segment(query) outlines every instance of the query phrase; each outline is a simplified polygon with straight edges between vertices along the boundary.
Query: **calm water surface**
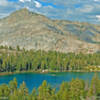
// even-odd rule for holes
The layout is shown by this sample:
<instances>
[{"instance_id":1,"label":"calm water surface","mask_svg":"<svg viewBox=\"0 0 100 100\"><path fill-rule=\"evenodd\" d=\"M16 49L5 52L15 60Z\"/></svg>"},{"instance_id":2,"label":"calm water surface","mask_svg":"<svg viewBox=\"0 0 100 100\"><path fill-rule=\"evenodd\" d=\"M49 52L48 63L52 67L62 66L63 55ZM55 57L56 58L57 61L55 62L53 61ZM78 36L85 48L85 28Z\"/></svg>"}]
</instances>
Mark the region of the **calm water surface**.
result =
<instances>
[{"instance_id":1,"label":"calm water surface","mask_svg":"<svg viewBox=\"0 0 100 100\"><path fill-rule=\"evenodd\" d=\"M44 74L34 73L30 73L18 74L8 75L0 76L0 84L6 83L7 85L11 79L12 81L14 77L15 78L16 78L18 82L18 88L22 82L25 81L26 85L28 88L30 92L31 92L33 88L37 88L42 84L43 80L45 80L53 87L59 88L60 84L64 81L68 81L67 82L72 80L73 79L77 78L87 81L91 81L92 77L94 76L94 72L83 73L81 72L65 72L61 73L52 73ZM96 73L98 74L99 77L100 75L100 73Z\"/></svg>"}]
</instances>

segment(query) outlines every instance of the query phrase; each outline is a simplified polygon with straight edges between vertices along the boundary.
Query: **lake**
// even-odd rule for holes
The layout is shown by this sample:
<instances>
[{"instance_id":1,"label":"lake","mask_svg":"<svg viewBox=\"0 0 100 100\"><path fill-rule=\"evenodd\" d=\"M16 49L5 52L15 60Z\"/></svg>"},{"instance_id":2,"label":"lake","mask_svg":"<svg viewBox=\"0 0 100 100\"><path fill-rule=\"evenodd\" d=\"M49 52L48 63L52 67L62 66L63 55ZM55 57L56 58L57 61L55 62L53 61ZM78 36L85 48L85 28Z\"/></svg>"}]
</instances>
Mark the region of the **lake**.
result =
<instances>
[{"instance_id":1,"label":"lake","mask_svg":"<svg viewBox=\"0 0 100 100\"><path fill-rule=\"evenodd\" d=\"M60 85L63 81L67 81L67 82L72 80L73 79L77 78L88 81L88 82L91 81L92 77L94 76L94 72L85 72L87 73L81 72L61 72L63 73L59 72L61 73L50 73L46 74L32 73L28 73L18 74L8 75L0 76L0 84L6 83L7 85L11 79L12 81L14 77L15 79L16 77L18 84L18 88L22 82L25 81L27 88L28 86L29 92L31 92L33 88L37 88L42 84L43 80L46 80L51 86L56 88L58 89ZM100 77L100 73L96 73L99 75Z\"/></svg>"}]
</instances>

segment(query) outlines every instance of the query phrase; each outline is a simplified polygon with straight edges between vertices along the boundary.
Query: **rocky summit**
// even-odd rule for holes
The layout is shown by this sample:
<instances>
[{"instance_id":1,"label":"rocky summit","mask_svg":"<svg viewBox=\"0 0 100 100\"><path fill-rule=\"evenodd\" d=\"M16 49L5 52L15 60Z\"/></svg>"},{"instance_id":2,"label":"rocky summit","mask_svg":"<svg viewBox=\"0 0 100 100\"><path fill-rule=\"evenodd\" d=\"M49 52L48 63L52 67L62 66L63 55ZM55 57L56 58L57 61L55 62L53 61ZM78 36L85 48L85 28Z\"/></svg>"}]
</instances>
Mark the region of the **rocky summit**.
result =
<instances>
[{"instance_id":1,"label":"rocky summit","mask_svg":"<svg viewBox=\"0 0 100 100\"><path fill-rule=\"evenodd\" d=\"M28 50L32 49L39 50L39 49L47 51L50 50L68 53L69 52L83 52L90 53L99 52L100 50L100 26L87 23L74 22L63 20L53 20L46 17L42 15L31 12L30 12L26 8L22 9L13 13L9 16L0 20L0 45L5 45L15 47L19 45L21 47L19 48L24 48Z\"/></svg>"}]
</instances>

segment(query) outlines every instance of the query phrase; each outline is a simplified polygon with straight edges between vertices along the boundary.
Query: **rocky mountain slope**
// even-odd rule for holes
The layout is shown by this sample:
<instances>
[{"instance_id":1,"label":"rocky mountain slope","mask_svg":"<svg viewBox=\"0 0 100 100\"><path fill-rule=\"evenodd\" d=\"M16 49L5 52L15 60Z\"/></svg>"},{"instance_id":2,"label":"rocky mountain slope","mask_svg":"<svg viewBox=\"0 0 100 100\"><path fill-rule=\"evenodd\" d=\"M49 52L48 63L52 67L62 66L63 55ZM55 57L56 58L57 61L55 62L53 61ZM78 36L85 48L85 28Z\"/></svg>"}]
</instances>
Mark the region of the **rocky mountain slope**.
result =
<instances>
[{"instance_id":1,"label":"rocky mountain slope","mask_svg":"<svg viewBox=\"0 0 100 100\"><path fill-rule=\"evenodd\" d=\"M33 49L37 50L40 49L48 51L49 50L54 50L62 52L87 52L91 53L100 51L100 26L90 24L86 23L73 22L61 20L52 20L42 15L30 12L26 9L24 9L26 8L22 9L13 13L9 16L0 20L0 45L6 45L10 46L15 47L18 45L22 48L28 49Z\"/></svg>"}]
</instances>

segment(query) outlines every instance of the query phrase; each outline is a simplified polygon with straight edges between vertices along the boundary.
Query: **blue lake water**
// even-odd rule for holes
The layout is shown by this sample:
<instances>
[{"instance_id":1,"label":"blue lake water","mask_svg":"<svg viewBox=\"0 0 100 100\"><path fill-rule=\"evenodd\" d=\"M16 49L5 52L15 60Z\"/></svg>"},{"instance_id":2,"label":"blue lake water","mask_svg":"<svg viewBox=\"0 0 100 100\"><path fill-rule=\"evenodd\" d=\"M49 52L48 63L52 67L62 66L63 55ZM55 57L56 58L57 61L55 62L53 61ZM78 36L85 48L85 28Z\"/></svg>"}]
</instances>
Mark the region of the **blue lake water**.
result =
<instances>
[{"instance_id":1,"label":"blue lake water","mask_svg":"<svg viewBox=\"0 0 100 100\"><path fill-rule=\"evenodd\" d=\"M50 73L46 74L32 73L28 73L18 74L8 75L0 76L0 84L6 83L7 85L11 79L12 81L14 77L15 79L16 77L18 84L18 88L23 81L25 82L27 87L29 90L29 92L31 92L33 88L37 88L42 84L43 80L46 80L52 87L59 88L60 84L64 81L68 81L66 82L73 80L71 79L75 79L77 78L90 82L88 81L92 81L91 80L94 75L94 72L82 73L84 72L64 72L60 73ZM100 73L96 73L98 74L99 77L100 75Z\"/></svg>"}]
</instances>

